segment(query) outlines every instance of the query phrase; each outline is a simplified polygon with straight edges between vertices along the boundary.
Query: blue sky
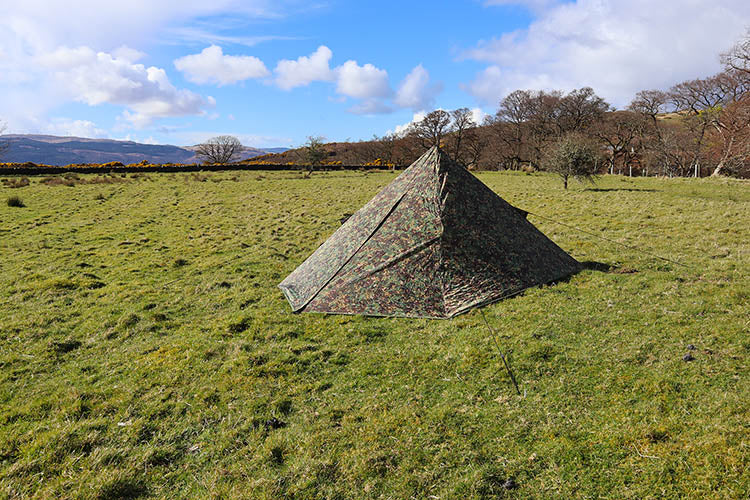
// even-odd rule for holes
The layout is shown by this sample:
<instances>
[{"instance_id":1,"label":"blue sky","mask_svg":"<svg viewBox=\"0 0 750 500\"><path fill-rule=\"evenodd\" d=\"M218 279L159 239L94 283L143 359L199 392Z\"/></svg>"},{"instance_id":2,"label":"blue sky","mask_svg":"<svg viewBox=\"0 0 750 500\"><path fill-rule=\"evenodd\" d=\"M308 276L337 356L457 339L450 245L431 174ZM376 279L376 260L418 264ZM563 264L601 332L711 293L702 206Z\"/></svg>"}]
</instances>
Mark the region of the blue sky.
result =
<instances>
[{"instance_id":1,"label":"blue sky","mask_svg":"<svg viewBox=\"0 0 750 500\"><path fill-rule=\"evenodd\" d=\"M0 117L9 133L42 133L112 138L183 145L193 144L219 134L237 135L246 145L262 147L300 145L308 135L320 135L332 140L358 140L398 130L428 110L470 107L478 118L494 112L501 97L518 88L568 90L589 85L616 107L624 107L639 89L667 87L687 78L703 77L719 71L718 54L742 36L750 22L750 3L745 0L580 0L388 1L372 2L268 0L132 0L125 2L27 0L7 8L0 26L7 36L0 40Z\"/></svg>"}]
</instances>

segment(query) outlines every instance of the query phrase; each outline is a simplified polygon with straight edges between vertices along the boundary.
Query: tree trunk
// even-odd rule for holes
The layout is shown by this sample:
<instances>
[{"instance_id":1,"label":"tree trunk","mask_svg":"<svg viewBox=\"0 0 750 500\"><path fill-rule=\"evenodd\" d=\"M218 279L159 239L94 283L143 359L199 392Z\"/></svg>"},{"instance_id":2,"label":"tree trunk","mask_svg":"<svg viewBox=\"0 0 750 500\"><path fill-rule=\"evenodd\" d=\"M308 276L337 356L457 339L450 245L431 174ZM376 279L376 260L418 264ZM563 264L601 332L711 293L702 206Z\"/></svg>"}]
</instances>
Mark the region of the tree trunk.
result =
<instances>
[{"instance_id":1,"label":"tree trunk","mask_svg":"<svg viewBox=\"0 0 750 500\"><path fill-rule=\"evenodd\" d=\"M711 175L713 177L717 177L721 175L721 172L724 166L724 162L723 160L719 162L719 163L714 170Z\"/></svg>"},{"instance_id":2,"label":"tree trunk","mask_svg":"<svg viewBox=\"0 0 750 500\"><path fill-rule=\"evenodd\" d=\"M568 188L568 178L569 177L565 176L563 178L564 185L564 189L567 190Z\"/></svg>"}]
</instances>

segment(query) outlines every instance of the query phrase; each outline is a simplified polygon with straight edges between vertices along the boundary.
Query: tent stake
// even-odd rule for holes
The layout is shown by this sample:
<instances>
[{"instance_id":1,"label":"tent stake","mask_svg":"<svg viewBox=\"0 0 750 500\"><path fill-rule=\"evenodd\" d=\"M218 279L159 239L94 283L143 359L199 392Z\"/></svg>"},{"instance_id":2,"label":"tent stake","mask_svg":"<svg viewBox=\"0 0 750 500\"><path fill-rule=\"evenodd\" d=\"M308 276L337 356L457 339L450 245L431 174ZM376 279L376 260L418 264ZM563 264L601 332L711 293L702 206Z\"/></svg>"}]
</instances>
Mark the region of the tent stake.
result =
<instances>
[{"instance_id":1,"label":"tent stake","mask_svg":"<svg viewBox=\"0 0 750 500\"><path fill-rule=\"evenodd\" d=\"M489 324L483 311L480 307L480 312L485 323L485 324L490 332L495 345L504 364L510 376L512 382L519 396L521 393L513 373L507 360L500 348L496 338L496 333Z\"/></svg>"}]
</instances>

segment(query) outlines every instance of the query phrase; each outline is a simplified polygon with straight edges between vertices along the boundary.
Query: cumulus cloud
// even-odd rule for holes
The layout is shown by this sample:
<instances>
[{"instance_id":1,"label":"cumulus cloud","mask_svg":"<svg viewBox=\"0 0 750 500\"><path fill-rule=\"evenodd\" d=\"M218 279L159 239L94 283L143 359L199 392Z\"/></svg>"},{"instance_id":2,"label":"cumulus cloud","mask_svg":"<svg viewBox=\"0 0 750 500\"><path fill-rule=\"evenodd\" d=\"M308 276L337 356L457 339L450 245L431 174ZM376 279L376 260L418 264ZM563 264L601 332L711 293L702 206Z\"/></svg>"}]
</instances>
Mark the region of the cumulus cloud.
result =
<instances>
[{"instance_id":1,"label":"cumulus cloud","mask_svg":"<svg viewBox=\"0 0 750 500\"><path fill-rule=\"evenodd\" d=\"M174 60L174 66L192 82L200 84L215 83L222 85L232 84L249 79L260 78L270 75L261 59L251 56L233 56L223 54L222 47L211 45L199 53L188 55Z\"/></svg>"},{"instance_id":2,"label":"cumulus cloud","mask_svg":"<svg viewBox=\"0 0 750 500\"><path fill-rule=\"evenodd\" d=\"M392 92L389 85L387 72L368 63L363 66L359 66L357 62L353 60L349 60L335 70L337 77L337 92L345 96L362 99L384 98L389 96Z\"/></svg>"},{"instance_id":3,"label":"cumulus cloud","mask_svg":"<svg viewBox=\"0 0 750 500\"><path fill-rule=\"evenodd\" d=\"M372 114L387 113L394 110L383 100L392 96L393 92L389 86L388 72L368 63L361 66L354 60L347 61L343 64L332 69L330 63L333 56L332 52L327 46L320 46L317 50L308 56L302 56L295 60L280 60L274 70L276 76L274 81L277 86L285 90L289 90L315 82L334 82L336 86L336 91L343 99L350 98L361 100L347 110L356 114Z\"/></svg>"},{"instance_id":4,"label":"cumulus cloud","mask_svg":"<svg viewBox=\"0 0 750 500\"><path fill-rule=\"evenodd\" d=\"M297 0L214 0L207 2L200 0L129 0L125 2L103 2L99 0L25 0L21 2L4 2L0 22L0 55L0 107L13 130L41 132L51 110L70 100L72 94L81 102L100 101L95 95L110 95L115 98L130 91L130 97L111 101L128 107L128 117L142 124L154 118L199 112L202 105L210 105L210 100L163 84L163 80L150 80L146 68L133 69L134 74L124 79L131 81L115 91L98 91L92 87L118 87L129 70L111 71L112 64L100 62L101 66L109 67L107 74L111 82L93 72L88 75L94 80L79 92L71 92L71 85L54 77L53 72L74 74L79 79L93 66L90 55L81 53L83 67L77 72L71 66L61 69L38 65L40 58L68 47L88 47L93 51L109 54L113 60L132 66L146 56L139 50L170 38L191 39L190 27L197 29L204 38L235 40L226 34L227 22L211 24L205 20L231 13L234 22L245 22L249 19L277 18L301 6ZM189 32L176 35L171 31L182 27ZM138 88L126 91L131 84ZM77 54L60 54L71 57Z\"/></svg>"},{"instance_id":5,"label":"cumulus cloud","mask_svg":"<svg viewBox=\"0 0 750 500\"><path fill-rule=\"evenodd\" d=\"M112 54L115 58L134 63L146 57L146 54L142 52L127 46L123 45L113 51Z\"/></svg>"},{"instance_id":6,"label":"cumulus cloud","mask_svg":"<svg viewBox=\"0 0 750 500\"><path fill-rule=\"evenodd\" d=\"M718 54L726 49L743 34L750 14L750 4L745 0L716 0L709 2L697 0L580 0L564 3L492 0L485 3L495 5L515 3L535 7L537 17L527 29L505 34L489 41L481 42L474 48L465 52L464 57L489 64L465 88L481 102L494 105L503 97L515 89L554 89L567 90L588 85L616 106L625 106L639 90L650 88L666 88L682 80L710 75L720 70Z\"/></svg>"},{"instance_id":7,"label":"cumulus cloud","mask_svg":"<svg viewBox=\"0 0 750 500\"><path fill-rule=\"evenodd\" d=\"M399 87L394 100L395 104L404 108L410 108L416 111L428 109L433 107L436 95L442 90L442 85L430 85L430 77L428 71L419 63L406 77L402 82Z\"/></svg>"},{"instance_id":8,"label":"cumulus cloud","mask_svg":"<svg viewBox=\"0 0 750 500\"><path fill-rule=\"evenodd\" d=\"M215 104L212 98L205 98L188 90L178 89L171 84L164 70L153 66L148 68L141 64L135 64L107 53L94 51L87 47L68 48L62 46L55 51L38 56L36 60L40 66L50 70L61 87L75 100L94 106L106 103L121 105L129 108L124 115L127 120L137 126L147 126L153 119L174 116L202 114L205 108Z\"/></svg>"},{"instance_id":9,"label":"cumulus cloud","mask_svg":"<svg viewBox=\"0 0 750 500\"><path fill-rule=\"evenodd\" d=\"M332 51L327 47L322 45L314 52L309 56L302 56L295 60L282 60L278 62L274 71L276 75L275 83L281 88L285 90L289 90L296 87L305 86L314 81L333 81L335 78L335 74L330 68L330 61L332 57Z\"/></svg>"}]
</instances>

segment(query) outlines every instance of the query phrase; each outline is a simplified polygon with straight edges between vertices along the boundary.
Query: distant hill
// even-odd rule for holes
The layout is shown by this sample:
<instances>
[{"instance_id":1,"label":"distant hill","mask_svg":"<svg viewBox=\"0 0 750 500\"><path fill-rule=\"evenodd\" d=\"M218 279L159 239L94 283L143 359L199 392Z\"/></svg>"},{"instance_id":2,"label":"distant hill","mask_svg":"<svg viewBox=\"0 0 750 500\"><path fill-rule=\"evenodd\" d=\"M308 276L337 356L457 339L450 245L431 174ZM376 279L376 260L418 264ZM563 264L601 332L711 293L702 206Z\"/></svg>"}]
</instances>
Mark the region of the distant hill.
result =
<instances>
[{"instance_id":1,"label":"distant hill","mask_svg":"<svg viewBox=\"0 0 750 500\"><path fill-rule=\"evenodd\" d=\"M168 145L156 145L106 139L94 139L74 137L63 137L44 135L17 135L0 135L0 141L8 144L9 148L0 159L3 162L29 162L59 166L68 164L121 162L125 164L140 162L144 160L154 164L173 163L198 163L194 150L195 146L183 147ZM284 151L286 148L276 148L262 149L245 147L238 159L242 160L262 155Z\"/></svg>"}]
</instances>

